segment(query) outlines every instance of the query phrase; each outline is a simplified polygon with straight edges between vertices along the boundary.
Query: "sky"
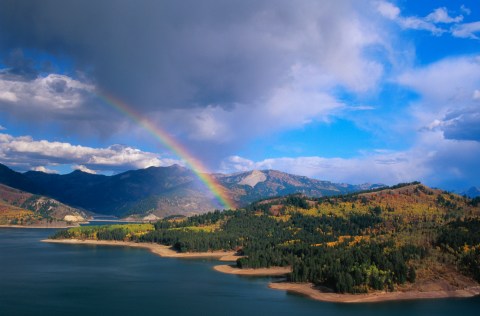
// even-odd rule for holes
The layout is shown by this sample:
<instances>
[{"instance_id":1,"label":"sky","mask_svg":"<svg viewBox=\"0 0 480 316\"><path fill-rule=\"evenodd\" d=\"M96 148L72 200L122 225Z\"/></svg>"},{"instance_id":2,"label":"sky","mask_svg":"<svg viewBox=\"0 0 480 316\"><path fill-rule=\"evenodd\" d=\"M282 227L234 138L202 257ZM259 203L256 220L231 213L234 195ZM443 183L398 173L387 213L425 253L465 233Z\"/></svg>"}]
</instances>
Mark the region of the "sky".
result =
<instances>
[{"instance_id":1,"label":"sky","mask_svg":"<svg viewBox=\"0 0 480 316\"><path fill-rule=\"evenodd\" d=\"M76 169L91 173L110 174L152 166L191 165L192 158L211 172L231 173L257 169L272 169L334 182L395 184L400 182L421 181L425 184L450 190L458 190L480 185L480 7L479 1L347 0L204 1L110 0L85 1L73 0L0 0L0 162L18 171L34 170L55 173L69 173Z\"/></svg>"}]
</instances>

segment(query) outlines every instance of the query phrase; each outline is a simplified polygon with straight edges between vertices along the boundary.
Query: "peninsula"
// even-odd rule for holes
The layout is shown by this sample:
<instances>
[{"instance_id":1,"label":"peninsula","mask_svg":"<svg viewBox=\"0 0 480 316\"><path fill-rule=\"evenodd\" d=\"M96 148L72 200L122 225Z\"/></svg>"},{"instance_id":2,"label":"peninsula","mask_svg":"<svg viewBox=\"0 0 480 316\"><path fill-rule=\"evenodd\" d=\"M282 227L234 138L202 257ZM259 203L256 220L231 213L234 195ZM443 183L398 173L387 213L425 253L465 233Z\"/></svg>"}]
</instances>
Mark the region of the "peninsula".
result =
<instances>
[{"instance_id":1,"label":"peninsula","mask_svg":"<svg viewBox=\"0 0 480 316\"><path fill-rule=\"evenodd\" d=\"M271 288L296 292L318 300L340 302L369 302L393 300L451 297L468 297L480 294L479 280L480 236L480 211L478 199L471 199L428 187L416 182L360 193L333 197L317 198L295 195L256 202L243 209L209 213L185 218L162 219L153 224L136 224L77 227L57 232L49 242L144 247L163 257L212 257L227 261L235 261L235 265L219 265L213 268L218 272L241 275L285 276L285 281L270 283Z\"/></svg>"}]
</instances>

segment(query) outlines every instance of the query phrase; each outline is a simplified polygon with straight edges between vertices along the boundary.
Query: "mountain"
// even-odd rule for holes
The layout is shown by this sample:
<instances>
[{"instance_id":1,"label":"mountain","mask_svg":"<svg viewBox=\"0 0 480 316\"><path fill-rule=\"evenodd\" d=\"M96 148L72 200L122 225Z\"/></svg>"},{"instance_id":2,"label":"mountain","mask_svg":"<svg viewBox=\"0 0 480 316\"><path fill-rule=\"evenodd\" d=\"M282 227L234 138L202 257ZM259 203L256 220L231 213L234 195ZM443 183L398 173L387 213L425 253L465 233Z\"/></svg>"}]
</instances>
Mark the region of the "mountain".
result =
<instances>
[{"instance_id":1,"label":"mountain","mask_svg":"<svg viewBox=\"0 0 480 316\"><path fill-rule=\"evenodd\" d=\"M243 205L262 199L273 197L299 193L312 197L318 197L336 195L379 188L385 186L380 184L364 184L360 185L340 184L313 179L303 176L294 175L274 170L255 170L251 171L230 175L215 175L220 184L227 188L231 192L233 199L239 202Z\"/></svg>"},{"instance_id":2,"label":"mountain","mask_svg":"<svg viewBox=\"0 0 480 316\"><path fill-rule=\"evenodd\" d=\"M220 207L203 186L192 171L177 165L167 167L153 167L129 171L113 176L94 175L77 170L69 174L63 175L54 175L30 171L23 174L30 180L42 188L42 192L72 206L79 207L96 213L121 216L133 214L144 214L154 211L162 216L182 213L188 215L214 209Z\"/></svg>"},{"instance_id":3,"label":"mountain","mask_svg":"<svg viewBox=\"0 0 480 316\"><path fill-rule=\"evenodd\" d=\"M472 187L465 191L460 194L465 195L471 198L473 198L480 197L480 189L477 187L472 186Z\"/></svg>"},{"instance_id":4,"label":"mountain","mask_svg":"<svg viewBox=\"0 0 480 316\"><path fill-rule=\"evenodd\" d=\"M0 224L5 225L29 225L48 224L62 226L57 224L65 226L65 222L74 222L83 221L88 217L86 213L66 205L48 197L32 194L27 192L12 188L8 186L0 184Z\"/></svg>"},{"instance_id":5,"label":"mountain","mask_svg":"<svg viewBox=\"0 0 480 316\"><path fill-rule=\"evenodd\" d=\"M35 184L22 174L14 171L2 164L0 164L0 183L11 187L30 192L38 192L39 188Z\"/></svg>"},{"instance_id":6,"label":"mountain","mask_svg":"<svg viewBox=\"0 0 480 316\"><path fill-rule=\"evenodd\" d=\"M48 196L68 205L100 214L122 216L134 214L154 214L162 217L176 214L191 215L205 212L222 207L213 195L192 170L176 165L166 167L150 167L145 169L133 170L112 176L90 174L77 170L69 174L62 175L31 171L22 174L3 166L4 173L0 173L0 182L7 185L34 193ZM342 194L382 187L382 185L374 184L354 185L333 183L285 173L273 170L256 170L229 175L221 174L212 174L232 200L242 207L254 201L271 197L300 193L308 196L317 197Z\"/></svg>"}]
</instances>

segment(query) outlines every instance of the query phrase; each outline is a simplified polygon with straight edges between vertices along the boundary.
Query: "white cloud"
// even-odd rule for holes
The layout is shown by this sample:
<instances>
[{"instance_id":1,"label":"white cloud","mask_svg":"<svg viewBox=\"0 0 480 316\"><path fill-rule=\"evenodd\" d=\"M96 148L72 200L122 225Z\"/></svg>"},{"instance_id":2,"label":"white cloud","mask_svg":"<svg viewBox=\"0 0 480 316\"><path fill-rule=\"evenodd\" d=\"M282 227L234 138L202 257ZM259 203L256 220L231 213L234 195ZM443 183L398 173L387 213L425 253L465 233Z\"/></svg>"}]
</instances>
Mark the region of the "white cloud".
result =
<instances>
[{"instance_id":1,"label":"white cloud","mask_svg":"<svg viewBox=\"0 0 480 316\"><path fill-rule=\"evenodd\" d=\"M258 167L262 163L255 162L246 158L245 158L238 156L231 156L227 158L222 162L221 169L222 171L227 173L234 172L241 172L248 171L256 169L262 169Z\"/></svg>"},{"instance_id":2,"label":"white cloud","mask_svg":"<svg viewBox=\"0 0 480 316\"><path fill-rule=\"evenodd\" d=\"M432 98L436 96L440 99L445 100L449 98L458 99L458 97L471 97L471 93L480 85L480 57L468 57L447 58L422 67L412 69L404 72L398 78L398 82L411 87L425 95Z\"/></svg>"},{"instance_id":3,"label":"white cloud","mask_svg":"<svg viewBox=\"0 0 480 316\"><path fill-rule=\"evenodd\" d=\"M31 168L32 171L36 171L52 174L58 174L58 171L51 169L49 169L44 166L38 166Z\"/></svg>"},{"instance_id":4,"label":"white cloud","mask_svg":"<svg viewBox=\"0 0 480 316\"><path fill-rule=\"evenodd\" d=\"M403 28L406 29L418 30L429 31L433 34L436 35L440 35L445 31L440 28L439 28L432 23L428 22L423 19L415 17L405 17L407 18L402 18L397 20L398 24Z\"/></svg>"},{"instance_id":5,"label":"white cloud","mask_svg":"<svg viewBox=\"0 0 480 316\"><path fill-rule=\"evenodd\" d=\"M420 94L420 100L415 101L411 106L410 111L415 119L412 123L412 128L417 129L428 126L436 120L443 121L449 113L462 111L469 114L473 111L478 111L478 104L475 100L476 91L480 85L480 59L473 57L461 57L444 59L421 68L413 69L402 74L397 78L397 82L410 88Z\"/></svg>"},{"instance_id":6,"label":"white cloud","mask_svg":"<svg viewBox=\"0 0 480 316\"><path fill-rule=\"evenodd\" d=\"M470 15L471 13L471 9L470 9L464 5L462 4L460 8L462 12L466 14L466 15Z\"/></svg>"},{"instance_id":7,"label":"white cloud","mask_svg":"<svg viewBox=\"0 0 480 316\"><path fill-rule=\"evenodd\" d=\"M449 16L447 9L445 7L436 8L433 12L426 16L425 20L428 21L435 23L457 23L462 21L463 20L463 16L461 15L454 17Z\"/></svg>"},{"instance_id":8,"label":"white cloud","mask_svg":"<svg viewBox=\"0 0 480 316\"><path fill-rule=\"evenodd\" d=\"M63 132L80 134L105 138L122 129L127 119L107 106L96 95L95 91L96 87L86 81L81 81L65 75L53 74L37 77L33 79L27 79L20 76L13 76L8 73L0 70L0 116L9 118L20 124L27 124L32 128L43 128L54 125L61 128Z\"/></svg>"},{"instance_id":9,"label":"white cloud","mask_svg":"<svg viewBox=\"0 0 480 316\"><path fill-rule=\"evenodd\" d=\"M0 132L2 130L6 130L6 128L4 126L0 125Z\"/></svg>"},{"instance_id":10,"label":"white cloud","mask_svg":"<svg viewBox=\"0 0 480 316\"><path fill-rule=\"evenodd\" d=\"M454 26L451 31L453 36L462 38L479 39L479 37L475 34L480 32L480 21L475 22L460 24Z\"/></svg>"},{"instance_id":11,"label":"white cloud","mask_svg":"<svg viewBox=\"0 0 480 316\"><path fill-rule=\"evenodd\" d=\"M253 114L262 118L269 118L273 126L279 126L284 128L299 127L307 123L324 119L328 116L343 107L344 105L328 92L335 86L335 80L326 76L318 69L311 67L305 67L300 65L296 65L292 68L291 75L292 81L272 91L270 97L261 105L260 105ZM378 77L379 69L372 69L373 77Z\"/></svg>"},{"instance_id":12,"label":"white cloud","mask_svg":"<svg viewBox=\"0 0 480 316\"><path fill-rule=\"evenodd\" d=\"M0 101L15 102L17 107L24 107L31 111L36 110L58 111L59 110L75 108L82 104L85 98L85 93L92 93L94 89L93 85L86 84L65 75L54 74L50 74L45 77L39 77L31 81L25 80L12 80L12 78L0 76Z\"/></svg>"},{"instance_id":13,"label":"white cloud","mask_svg":"<svg viewBox=\"0 0 480 316\"><path fill-rule=\"evenodd\" d=\"M97 174L97 172L95 171L90 169L83 165L76 165L72 166L72 169L75 170L80 170L80 171L92 174Z\"/></svg>"},{"instance_id":14,"label":"white cloud","mask_svg":"<svg viewBox=\"0 0 480 316\"><path fill-rule=\"evenodd\" d=\"M330 91L337 87L340 81L331 75L325 73L319 67L300 65L294 65L290 72L289 81L273 90L267 98L254 104L237 104L229 109L213 105L203 108L185 109L159 113L156 119L163 126L169 126L169 130L183 129L183 133L188 135L190 139L211 141L222 144L241 141L253 137L259 137L275 133L279 131L300 128L313 122L328 122L331 116L339 114L345 111L362 110L369 110L373 108L367 106L349 107L333 95ZM363 71L359 71L357 80L363 84L357 83L359 88L363 85L362 89L368 89L382 74L382 66L375 64L365 64ZM362 78L365 74L369 74L369 78ZM357 66L352 66L352 72L355 68L361 69ZM176 123L181 121L186 123L180 125ZM356 80L352 74L352 83Z\"/></svg>"},{"instance_id":15,"label":"white cloud","mask_svg":"<svg viewBox=\"0 0 480 316\"><path fill-rule=\"evenodd\" d=\"M480 100L480 90L477 90L477 89L473 92L473 96L472 96L474 100Z\"/></svg>"},{"instance_id":16,"label":"white cloud","mask_svg":"<svg viewBox=\"0 0 480 316\"><path fill-rule=\"evenodd\" d=\"M424 30L429 31L435 35L440 35L445 31L435 25L436 22L434 20L437 15L443 12L441 8L436 10L429 15L427 17L423 18L412 16L405 17L401 16L401 12L400 8L389 2L385 1L378 1L376 7L377 11L384 17L396 22L400 26L405 29ZM448 12L447 15L448 18Z\"/></svg>"},{"instance_id":17,"label":"white cloud","mask_svg":"<svg viewBox=\"0 0 480 316\"><path fill-rule=\"evenodd\" d=\"M399 19L398 22L402 28L406 29L421 30L429 31L433 34L436 35L440 35L446 31L438 27L433 23L428 22L421 18L413 17L407 17L405 18Z\"/></svg>"},{"instance_id":18,"label":"white cloud","mask_svg":"<svg viewBox=\"0 0 480 316\"><path fill-rule=\"evenodd\" d=\"M444 126L444 122L440 120L436 119L435 120L426 126L420 129L420 131L436 131L440 129L440 128Z\"/></svg>"},{"instance_id":19,"label":"white cloud","mask_svg":"<svg viewBox=\"0 0 480 316\"><path fill-rule=\"evenodd\" d=\"M442 35L443 33L450 32L453 36L475 38L477 37L473 34L478 31L478 27L476 23L458 24L465 18L461 15L453 17L449 15L447 8L441 7L433 10L431 13L424 17L410 16L402 16L400 8L390 2L384 1L378 1L376 7L377 11L383 16L388 19L396 22L401 27L404 29L423 30L431 32L434 35ZM438 25L441 24L455 24L450 30L444 29ZM467 15L470 10L462 6L462 9Z\"/></svg>"},{"instance_id":20,"label":"white cloud","mask_svg":"<svg viewBox=\"0 0 480 316\"><path fill-rule=\"evenodd\" d=\"M10 91L4 91L0 92L0 101L15 102L19 101L16 95L16 94Z\"/></svg>"},{"instance_id":21,"label":"white cloud","mask_svg":"<svg viewBox=\"0 0 480 316\"><path fill-rule=\"evenodd\" d=\"M198 111L193 111L190 113L194 116L190 118L189 129L191 127L190 138L196 140L213 140L221 143L231 139L232 133L227 121L219 118L219 117L224 116L226 111L222 107L208 106ZM179 115L184 117L183 113ZM178 111L183 112L185 111Z\"/></svg>"},{"instance_id":22,"label":"white cloud","mask_svg":"<svg viewBox=\"0 0 480 316\"><path fill-rule=\"evenodd\" d=\"M40 168L46 168L46 166L54 164L69 164L81 166L99 171L106 170L121 170L137 168L146 168L152 166L161 166L170 165L174 163L182 164L182 162L172 159L159 157L157 154L143 151L131 147L119 145L113 145L106 148L95 148L70 144L63 142L52 142L45 140L36 141L29 136L17 137L6 134L0 134L0 162L10 164L14 164L25 169Z\"/></svg>"},{"instance_id":23,"label":"white cloud","mask_svg":"<svg viewBox=\"0 0 480 316\"><path fill-rule=\"evenodd\" d=\"M400 9L396 6L389 2L383 1L379 1L377 4L377 9L381 15L382 14L385 17L391 20L394 20L400 16Z\"/></svg>"}]
</instances>

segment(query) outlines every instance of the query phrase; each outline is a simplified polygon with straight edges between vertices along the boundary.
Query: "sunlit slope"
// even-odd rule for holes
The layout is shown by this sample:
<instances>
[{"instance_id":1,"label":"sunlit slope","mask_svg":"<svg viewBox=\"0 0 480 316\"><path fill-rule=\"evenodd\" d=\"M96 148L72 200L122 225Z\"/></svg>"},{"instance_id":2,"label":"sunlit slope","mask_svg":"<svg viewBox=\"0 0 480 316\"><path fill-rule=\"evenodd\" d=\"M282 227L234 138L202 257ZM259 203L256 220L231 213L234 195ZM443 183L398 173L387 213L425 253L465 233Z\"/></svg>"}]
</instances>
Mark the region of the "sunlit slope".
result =
<instances>
[{"instance_id":1,"label":"sunlit slope","mask_svg":"<svg viewBox=\"0 0 480 316\"><path fill-rule=\"evenodd\" d=\"M83 221L87 216L84 212L68 206L53 199L44 196L36 195L9 187L0 184L0 224L7 225L28 225L37 224L43 222L70 221Z\"/></svg>"},{"instance_id":2,"label":"sunlit slope","mask_svg":"<svg viewBox=\"0 0 480 316\"><path fill-rule=\"evenodd\" d=\"M299 197L278 198L259 202L254 204L259 207L266 208L274 215L286 215L297 212L312 216L320 216L324 215L331 216L347 217L352 214L368 214L372 213L379 216L387 222L392 223L402 222L402 224L424 222L442 222L451 218L472 216L480 214L477 205L473 203L471 199L437 189L432 189L420 183L401 185L370 192L333 197L317 198ZM295 200L299 201L297 206Z\"/></svg>"}]
</instances>

